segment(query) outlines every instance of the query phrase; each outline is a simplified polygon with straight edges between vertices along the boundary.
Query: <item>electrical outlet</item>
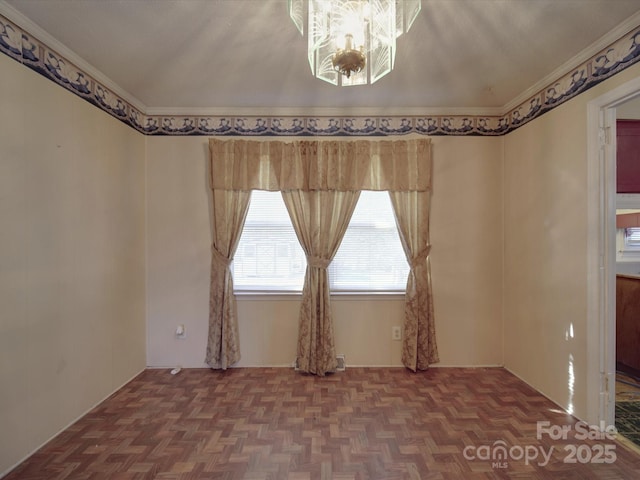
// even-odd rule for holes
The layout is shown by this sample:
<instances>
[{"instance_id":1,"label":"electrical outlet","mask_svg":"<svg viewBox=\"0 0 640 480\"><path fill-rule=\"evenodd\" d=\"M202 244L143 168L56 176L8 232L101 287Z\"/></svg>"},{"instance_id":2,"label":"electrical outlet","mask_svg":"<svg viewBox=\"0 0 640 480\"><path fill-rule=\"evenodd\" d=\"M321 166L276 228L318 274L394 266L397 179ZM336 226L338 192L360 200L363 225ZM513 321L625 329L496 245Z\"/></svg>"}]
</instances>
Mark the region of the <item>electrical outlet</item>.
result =
<instances>
[{"instance_id":1,"label":"electrical outlet","mask_svg":"<svg viewBox=\"0 0 640 480\"><path fill-rule=\"evenodd\" d=\"M401 340L402 338L402 331L400 326L393 326L392 329L392 340Z\"/></svg>"},{"instance_id":2,"label":"electrical outlet","mask_svg":"<svg viewBox=\"0 0 640 480\"><path fill-rule=\"evenodd\" d=\"M179 324L177 327L175 332L176 338L181 339L185 339L186 337L186 331L184 325L185 324Z\"/></svg>"}]
</instances>

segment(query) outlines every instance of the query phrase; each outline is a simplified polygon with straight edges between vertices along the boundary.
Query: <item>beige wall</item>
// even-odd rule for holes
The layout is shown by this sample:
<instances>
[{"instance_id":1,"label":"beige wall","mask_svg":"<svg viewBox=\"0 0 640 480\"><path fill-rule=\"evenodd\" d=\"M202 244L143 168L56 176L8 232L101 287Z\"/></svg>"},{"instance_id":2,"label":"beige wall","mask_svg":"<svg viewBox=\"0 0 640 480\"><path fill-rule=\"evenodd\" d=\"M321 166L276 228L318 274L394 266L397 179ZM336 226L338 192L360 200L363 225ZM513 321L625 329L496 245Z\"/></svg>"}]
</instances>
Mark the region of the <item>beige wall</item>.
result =
<instances>
[{"instance_id":1,"label":"beige wall","mask_svg":"<svg viewBox=\"0 0 640 480\"><path fill-rule=\"evenodd\" d=\"M437 335L442 365L500 365L502 360L502 137L434 137L433 141L434 171L434 190L432 216L432 262ZM148 365L156 366L202 367L205 354L208 312L208 291L211 235L209 213L209 193L206 179L207 137L147 137L148 172L147 179L148 237ZM400 342L391 340L391 326L403 324L403 299L384 297L333 297L333 303L337 352L345 354L348 365L400 365ZM242 359L239 366L290 365L295 357L299 297L259 297L238 298L238 310ZM185 324L187 339L177 339L174 335L177 324Z\"/></svg>"},{"instance_id":2,"label":"beige wall","mask_svg":"<svg viewBox=\"0 0 640 480\"><path fill-rule=\"evenodd\" d=\"M599 353L587 351L587 196L599 193L587 191L587 105L589 101L640 74L640 66L636 65L580 95L528 124L505 136L505 166L504 199L505 219L504 322L505 366L540 391L582 419L587 415L587 356Z\"/></svg>"},{"instance_id":3,"label":"beige wall","mask_svg":"<svg viewBox=\"0 0 640 480\"><path fill-rule=\"evenodd\" d=\"M143 369L145 364L144 138L129 127L6 56L0 54L0 69L2 73L0 134L0 314L0 475Z\"/></svg>"}]
</instances>

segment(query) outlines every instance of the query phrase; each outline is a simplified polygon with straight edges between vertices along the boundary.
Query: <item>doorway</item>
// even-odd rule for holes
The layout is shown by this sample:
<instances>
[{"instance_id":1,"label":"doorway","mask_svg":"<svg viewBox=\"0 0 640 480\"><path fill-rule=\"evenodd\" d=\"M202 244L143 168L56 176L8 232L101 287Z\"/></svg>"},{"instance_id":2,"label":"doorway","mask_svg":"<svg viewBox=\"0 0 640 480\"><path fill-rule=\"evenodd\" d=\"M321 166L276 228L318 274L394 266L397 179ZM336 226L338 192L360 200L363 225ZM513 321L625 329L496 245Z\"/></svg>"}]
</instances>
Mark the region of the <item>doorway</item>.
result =
<instances>
[{"instance_id":1,"label":"doorway","mask_svg":"<svg viewBox=\"0 0 640 480\"><path fill-rule=\"evenodd\" d=\"M636 97L616 107L616 171L617 183L616 208L616 311L615 315L616 345L615 420L615 425L619 434L640 448L640 346L638 342L640 310L640 241L640 186L640 97Z\"/></svg>"},{"instance_id":2,"label":"doorway","mask_svg":"<svg viewBox=\"0 0 640 480\"><path fill-rule=\"evenodd\" d=\"M636 78L588 103L588 279L587 338L589 355L587 369L587 413L589 422L602 428L615 424L616 384L616 215L617 200L616 169L616 128L617 110L625 108L626 104L640 97L640 78Z\"/></svg>"}]
</instances>

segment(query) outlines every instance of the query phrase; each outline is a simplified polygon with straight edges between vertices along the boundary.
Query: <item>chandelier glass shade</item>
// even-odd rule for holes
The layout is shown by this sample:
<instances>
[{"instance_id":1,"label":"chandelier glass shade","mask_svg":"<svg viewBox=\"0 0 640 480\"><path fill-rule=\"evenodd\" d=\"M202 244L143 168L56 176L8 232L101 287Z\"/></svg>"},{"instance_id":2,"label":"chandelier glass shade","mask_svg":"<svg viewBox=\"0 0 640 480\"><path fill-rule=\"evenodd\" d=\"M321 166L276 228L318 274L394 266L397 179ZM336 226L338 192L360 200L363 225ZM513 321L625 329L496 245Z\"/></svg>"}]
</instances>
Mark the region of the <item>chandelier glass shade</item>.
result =
<instances>
[{"instance_id":1,"label":"chandelier glass shade","mask_svg":"<svg viewBox=\"0 0 640 480\"><path fill-rule=\"evenodd\" d=\"M289 15L302 35L306 30L308 38L308 60L314 76L335 85L360 85L375 82L391 71L394 67L397 37L409 30L421 9L421 0L289 0Z\"/></svg>"}]
</instances>

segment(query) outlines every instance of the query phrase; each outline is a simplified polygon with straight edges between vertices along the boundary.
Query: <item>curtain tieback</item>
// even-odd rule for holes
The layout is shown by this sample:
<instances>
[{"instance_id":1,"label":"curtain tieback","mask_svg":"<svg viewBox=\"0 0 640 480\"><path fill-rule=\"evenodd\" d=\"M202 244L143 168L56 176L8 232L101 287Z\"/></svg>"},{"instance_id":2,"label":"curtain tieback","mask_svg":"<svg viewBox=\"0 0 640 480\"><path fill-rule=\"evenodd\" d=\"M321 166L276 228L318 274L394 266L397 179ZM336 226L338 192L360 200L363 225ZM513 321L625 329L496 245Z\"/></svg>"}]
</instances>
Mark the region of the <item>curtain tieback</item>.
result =
<instances>
[{"instance_id":1,"label":"curtain tieback","mask_svg":"<svg viewBox=\"0 0 640 480\"><path fill-rule=\"evenodd\" d=\"M310 267L319 268L323 268L325 269L329 267L330 261L322 258L320 257L312 256L308 256L307 259L307 265Z\"/></svg>"},{"instance_id":2,"label":"curtain tieback","mask_svg":"<svg viewBox=\"0 0 640 480\"><path fill-rule=\"evenodd\" d=\"M223 254L214 246L213 248L212 246L212 259L218 263L220 265L226 267L224 268L228 268L231 263L232 260L227 257Z\"/></svg>"},{"instance_id":3,"label":"curtain tieback","mask_svg":"<svg viewBox=\"0 0 640 480\"><path fill-rule=\"evenodd\" d=\"M410 264L410 268L413 269L417 268L419 266L424 265L429 255L431 247L431 245L427 245L427 247L425 248L412 258Z\"/></svg>"}]
</instances>

